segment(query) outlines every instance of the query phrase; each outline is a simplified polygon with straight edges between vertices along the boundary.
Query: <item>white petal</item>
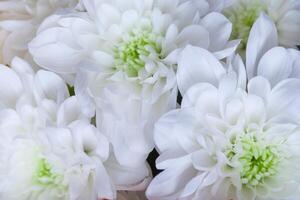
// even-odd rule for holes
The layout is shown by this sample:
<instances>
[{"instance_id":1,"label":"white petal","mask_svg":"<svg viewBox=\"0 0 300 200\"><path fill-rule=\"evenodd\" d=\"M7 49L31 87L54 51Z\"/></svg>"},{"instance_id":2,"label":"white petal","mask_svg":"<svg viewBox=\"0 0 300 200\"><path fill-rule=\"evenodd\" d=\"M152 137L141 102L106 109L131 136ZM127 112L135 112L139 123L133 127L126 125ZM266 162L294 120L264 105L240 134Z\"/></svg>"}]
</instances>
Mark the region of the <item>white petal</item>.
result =
<instances>
[{"instance_id":1,"label":"white petal","mask_svg":"<svg viewBox=\"0 0 300 200\"><path fill-rule=\"evenodd\" d=\"M47 29L52 27L57 26L57 23L61 17L60 15L53 15L48 17L40 24L40 25L37 31L37 34Z\"/></svg>"},{"instance_id":2,"label":"white petal","mask_svg":"<svg viewBox=\"0 0 300 200\"><path fill-rule=\"evenodd\" d=\"M107 70L107 68L111 68L112 67L114 63L114 59L112 55L109 54L102 51L93 51L95 52L91 52L91 63L92 63L96 66L90 66L82 64L85 62L81 62L81 66L79 67L85 68L89 68L93 70L102 71Z\"/></svg>"},{"instance_id":3,"label":"white petal","mask_svg":"<svg viewBox=\"0 0 300 200\"><path fill-rule=\"evenodd\" d=\"M37 87L37 89L39 93L39 97L35 97L38 98L47 98L59 103L63 102L66 97L70 95L69 94L67 87L65 83L59 76L54 73L47 71L41 70L39 71L38 71L35 77L35 83Z\"/></svg>"},{"instance_id":4,"label":"white petal","mask_svg":"<svg viewBox=\"0 0 300 200\"><path fill-rule=\"evenodd\" d=\"M40 65L50 70L62 73L73 73L75 70L77 65L81 59L82 51L81 51L70 45L77 44L74 42L72 42L72 34L69 30L62 28L52 28L44 31L38 34L35 39L32 40L29 44L29 50L33 57L35 61Z\"/></svg>"},{"instance_id":5,"label":"white petal","mask_svg":"<svg viewBox=\"0 0 300 200\"><path fill-rule=\"evenodd\" d=\"M152 149L154 145L152 139L145 136L144 122L140 121L136 122L130 122L129 120L122 116L122 114L128 114L130 111L125 110L124 113L113 114L114 111L110 110L105 111L97 113L97 116L102 116L97 123L98 128L100 128L101 132L107 136L112 145L117 161L123 165L132 167L144 162L148 154ZM106 109L112 109L108 108Z\"/></svg>"},{"instance_id":6,"label":"white petal","mask_svg":"<svg viewBox=\"0 0 300 200\"><path fill-rule=\"evenodd\" d=\"M193 153L192 153L191 157L193 164L193 165L197 170L202 171L208 171L212 170L212 169L215 165L216 164L216 160L213 159L212 155L208 154L209 153L204 150L200 150Z\"/></svg>"},{"instance_id":7,"label":"white petal","mask_svg":"<svg viewBox=\"0 0 300 200\"><path fill-rule=\"evenodd\" d=\"M172 150L168 150L160 153L159 157L156 160L156 168L161 170L166 169L175 165L179 162L183 162L189 157L183 149L177 148L179 149Z\"/></svg>"},{"instance_id":8,"label":"white petal","mask_svg":"<svg viewBox=\"0 0 300 200\"><path fill-rule=\"evenodd\" d=\"M253 94L258 96L266 100L271 91L271 86L268 80L262 77L258 76L253 78L249 81L249 82L247 86L248 88L248 92L249 94Z\"/></svg>"},{"instance_id":9,"label":"white petal","mask_svg":"<svg viewBox=\"0 0 300 200\"><path fill-rule=\"evenodd\" d=\"M208 90L215 89L216 89L213 85L206 83L198 83L193 86L187 91L183 97L181 105L181 108L187 108L195 106L201 94L202 93Z\"/></svg>"},{"instance_id":10,"label":"white petal","mask_svg":"<svg viewBox=\"0 0 300 200\"><path fill-rule=\"evenodd\" d=\"M229 73L225 75L220 79L219 90L219 97L221 100L221 102L226 102L226 99L231 98L236 93L238 86L237 74L234 72L229 72Z\"/></svg>"},{"instance_id":11,"label":"white petal","mask_svg":"<svg viewBox=\"0 0 300 200\"><path fill-rule=\"evenodd\" d=\"M198 98L195 105L195 112L197 115L197 117L203 118L201 117L208 115L206 114L211 114L220 115L219 102L220 102L218 90L215 88L213 88L209 90L205 90L199 94ZM197 86L196 84L195 88Z\"/></svg>"},{"instance_id":12,"label":"white petal","mask_svg":"<svg viewBox=\"0 0 300 200\"><path fill-rule=\"evenodd\" d=\"M207 49L209 45L209 34L207 30L201 26L199 25L191 25L186 27L178 34L177 41L178 46L183 47L190 44L191 45L198 46Z\"/></svg>"},{"instance_id":13,"label":"white petal","mask_svg":"<svg viewBox=\"0 0 300 200\"><path fill-rule=\"evenodd\" d=\"M16 57L12 60L11 64L11 68L16 72L22 77L23 75L23 78L26 74L33 75L34 73L34 72L31 66L24 60L18 57Z\"/></svg>"},{"instance_id":14,"label":"white petal","mask_svg":"<svg viewBox=\"0 0 300 200\"><path fill-rule=\"evenodd\" d=\"M275 25L271 20L270 18L263 14L261 14L252 27L249 36L246 49L246 64L248 79L250 79L257 74L257 69L258 63L261 58L264 54L267 51L278 44L277 33L277 31Z\"/></svg>"},{"instance_id":15,"label":"white petal","mask_svg":"<svg viewBox=\"0 0 300 200\"><path fill-rule=\"evenodd\" d=\"M104 3L102 3L97 9L97 16L99 20L100 21L102 26L105 28L111 25L112 24L119 23L121 18L121 14L120 13L118 9L117 11L117 8L111 5Z\"/></svg>"},{"instance_id":16,"label":"white petal","mask_svg":"<svg viewBox=\"0 0 300 200\"><path fill-rule=\"evenodd\" d=\"M178 64L177 80L179 89L183 96L189 88L195 84L201 82L207 82L213 85L217 86L220 78L225 72L225 70L218 60L210 53L203 49L196 47L189 46L185 48L180 56Z\"/></svg>"},{"instance_id":17,"label":"white petal","mask_svg":"<svg viewBox=\"0 0 300 200\"><path fill-rule=\"evenodd\" d=\"M278 24L278 31L280 43L284 45L289 47L293 47L300 44L300 12L300 8L296 8L298 9L288 11L279 21ZM300 4L297 1L298 5Z\"/></svg>"},{"instance_id":18,"label":"white petal","mask_svg":"<svg viewBox=\"0 0 300 200\"><path fill-rule=\"evenodd\" d=\"M264 54L259 63L258 68L257 74L264 77L269 80L272 86L276 85L280 81L290 77L291 74L293 70L293 65L294 61L289 55L287 50L281 47L275 47L270 50Z\"/></svg>"},{"instance_id":19,"label":"white petal","mask_svg":"<svg viewBox=\"0 0 300 200\"><path fill-rule=\"evenodd\" d=\"M228 41L231 33L232 27L232 26L229 20L224 16L222 14L213 12L207 15L203 18L201 22L206 29L207 29L209 33L210 39L209 49L213 51L219 50L219 49L224 47Z\"/></svg>"},{"instance_id":20,"label":"white petal","mask_svg":"<svg viewBox=\"0 0 300 200\"><path fill-rule=\"evenodd\" d=\"M181 149L186 150L184 151L189 151L195 147L196 143L195 138L192 137L193 133L193 127L195 122L193 114L189 108L184 110L177 110L171 111L163 116L155 125L154 137L155 143L157 147L160 152L168 151L172 151L177 152ZM184 123L178 123L180 122L186 122Z\"/></svg>"},{"instance_id":21,"label":"white petal","mask_svg":"<svg viewBox=\"0 0 300 200\"><path fill-rule=\"evenodd\" d=\"M207 174L205 173L201 173L203 174L197 175L197 176L192 178L187 184L184 188L181 194L182 197L186 197L196 192L200 187L200 186L202 183L204 179Z\"/></svg>"},{"instance_id":22,"label":"white petal","mask_svg":"<svg viewBox=\"0 0 300 200\"><path fill-rule=\"evenodd\" d=\"M232 68L234 72L236 72L238 79L238 86L243 89L247 88L246 87L247 81L246 69L242 59L239 55L234 55L232 61Z\"/></svg>"},{"instance_id":23,"label":"white petal","mask_svg":"<svg viewBox=\"0 0 300 200\"><path fill-rule=\"evenodd\" d=\"M229 102L225 105L224 115L229 123L233 125L237 123L239 119L243 117L242 115L244 107L241 101L242 100L235 99Z\"/></svg>"},{"instance_id":24,"label":"white petal","mask_svg":"<svg viewBox=\"0 0 300 200\"><path fill-rule=\"evenodd\" d=\"M95 185L98 191L98 198L109 199L115 199L116 197L116 191L115 187L112 182L110 177L102 163L99 163L97 169L96 173L97 175L95 183Z\"/></svg>"},{"instance_id":25,"label":"white petal","mask_svg":"<svg viewBox=\"0 0 300 200\"><path fill-rule=\"evenodd\" d=\"M215 57L220 60L226 57L228 57L232 55L233 55L237 48L240 43L241 40L237 39L239 40L233 40L228 42L225 47L223 47L224 49L214 52Z\"/></svg>"},{"instance_id":26,"label":"white petal","mask_svg":"<svg viewBox=\"0 0 300 200\"><path fill-rule=\"evenodd\" d=\"M244 186L238 194L238 198L240 199L255 200L255 192L251 189L245 186Z\"/></svg>"},{"instance_id":27,"label":"white petal","mask_svg":"<svg viewBox=\"0 0 300 200\"><path fill-rule=\"evenodd\" d=\"M146 192L147 197L150 199L175 199L177 198L173 196L180 192L188 182L189 180L193 178L196 174L191 168L191 164L186 161L184 162L178 163L177 165L167 169L156 176L150 184Z\"/></svg>"},{"instance_id":28,"label":"white petal","mask_svg":"<svg viewBox=\"0 0 300 200\"><path fill-rule=\"evenodd\" d=\"M161 1L157 1L156 4L158 5L155 5L161 9L159 10L161 10L165 12L170 12L174 10L178 4L179 2L179 0L165 0Z\"/></svg>"},{"instance_id":29,"label":"white petal","mask_svg":"<svg viewBox=\"0 0 300 200\"><path fill-rule=\"evenodd\" d=\"M124 28L126 30L130 30L130 28L132 28L138 19L138 13L134 10L127 10L129 11L125 11L122 15L122 19L121 24L123 29Z\"/></svg>"},{"instance_id":30,"label":"white petal","mask_svg":"<svg viewBox=\"0 0 300 200\"><path fill-rule=\"evenodd\" d=\"M269 117L271 117L275 115L287 115L291 117L299 117L298 107L300 106L300 80L298 79L287 79L283 81L282 81L274 87L269 96L268 101L268 112ZM297 118L294 119L297 120Z\"/></svg>"},{"instance_id":31,"label":"white petal","mask_svg":"<svg viewBox=\"0 0 300 200\"><path fill-rule=\"evenodd\" d=\"M66 125L67 125L76 120L79 119L82 115L80 107L76 97L74 96L65 100L61 105L58 111L57 112L57 122L59 126Z\"/></svg>"},{"instance_id":32,"label":"white petal","mask_svg":"<svg viewBox=\"0 0 300 200\"><path fill-rule=\"evenodd\" d=\"M141 165L137 165L133 167L123 166L125 165L120 165L115 159L111 158L105 163L106 168L108 169L108 173L109 173L113 181L116 185L118 190L130 190L134 188L135 187L140 187L140 189L146 189L141 185L140 185L144 180L150 176L148 167L147 167L146 163L142 163Z\"/></svg>"},{"instance_id":33,"label":"white petal","mask_svg":"<svg viewBox=\"0 0 300 200\"><path fill-rule=\"evenodd\" d=\"M244 101L244 106L246 119L248 124L254 123L259 124L263 123L265 121L266 115L266 110L267 112L266 106L262 98L258 97L254 95L248 95L246 99Z\"/></svg>"},{"instance_id":34,"label":"white petal","mask_svg":"<svg viewBox=\"0 0 300 200\"><path fill-rule=\"evenodd\" d=\"M80 70L77 74L75 81L74 87L78 102L80 103L82 111L85 115L92 117L95 115L95 105L94 100L90 95L88 86L90 78L92 79L92 77L88 77L91 75L86 71L84 71Z\"/></svg>"},{"instance_id":35,"label":"white petal","mask_svg":"<svg viewBox=\"0 0 300 200\"><path fill-rule=\"evenodd\" d=\"M21 81L20 79L15 72L8 67L4 66L5 65L0 65L0 101L1 107L15 107L15 105L23 90L23 86Z\"/></svg>"}]
</instances>

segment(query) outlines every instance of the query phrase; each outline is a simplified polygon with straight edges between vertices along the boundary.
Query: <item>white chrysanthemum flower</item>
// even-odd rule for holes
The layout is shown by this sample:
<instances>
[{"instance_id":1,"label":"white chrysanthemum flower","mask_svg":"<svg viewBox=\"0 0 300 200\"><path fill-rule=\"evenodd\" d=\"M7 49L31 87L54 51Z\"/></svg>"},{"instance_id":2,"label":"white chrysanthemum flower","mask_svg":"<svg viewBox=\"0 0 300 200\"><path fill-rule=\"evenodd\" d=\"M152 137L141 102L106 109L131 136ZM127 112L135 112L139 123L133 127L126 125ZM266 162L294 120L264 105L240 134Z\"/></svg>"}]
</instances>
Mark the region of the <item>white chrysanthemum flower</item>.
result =
<instances>
[{"instance_id":1,"label":"white chrysanthemum flower","mask_svg":"<svg viewBox=\"0 0 300 200\"><path fill-rule=\"evenodd\" d=\"M56 15L47 19L40 28L37 36L30 44L30 51L37 63L43 67L64 74L77 74L77 81L75 85L76 94L81 98L81 102L88 107L96 104L98 118L102 121L96 125L106 134L113 145L117 160L123 165L135 166L139 163L143 162L153 147L152 134L153 124L159 116L167 110L176 106L177 91L176 74L178 53L188 44L202 47L211 51L220 59L232 54L239 41L228 41L231 31L231 24L223 15L214 12L208 13L214 6L215 1L194 1L146 0L114 1L103 0L99 1L83 1L87 12L73 13L61 16Z\"/></svg>"},{"instance_id":2,"label":"white chrysanthemum flower","mask_svg":"<svg viewBox=\"0 0 300 200\"><path fill-rule=\"evenodd\" d=\"M223 11L225 14L233 24L233 29L232 38L236 39L238 38L242 39L241 45L240 47L241 51L246 50L247 41L251 27L262 12L269 16L276 25L276 29L278 33L280 46L281 45L288 47L295 47L300 44L300 2L297 0L234 0L231 6Z\"/></svg>"},{"instance_id":3,"label":"white chrysanthemum flower","mask_svg":"<svg viewBox=\"0 0 300 200\"><path fill-rule=\"evenodd\" d=\"M60 167L62 160L55 162L58 162L55 169L41 153L38 145L33 140L23 139L17 139L9 145L14 145L12 149L8 148L1 149L1 156L5 156L10 157L9 160L2 159L3 162L7 162L1 164L1 179L8 179L5 181L1 180L1 189L0 194L2 199L30 199L31 196L34 199L65 199L66 192L68 187L64 179L64 174L61 170ZM4 173L8 173L11 175L4 175Z\"/></svg>"},{"instance_id":4,"label":"white chrysanthemum flower","mask_svg":"<svg viewBox=\"0 0 300 200\"><path fill-rule=\"evenodd\" d=\"M109 144L105 137L98 132L96 128L84 121L76 121L68 126L59 128L53 127L47 127L38 129L36 133L28 132L24 132L19 129L19 134L9 140L2 140L0 154L1 161L0 168L0 175L1 179L0 184L0 197L4 199L19 200L82 200L80 199L95 200L98 198L106 198L113 199L115 196L115 190L103 163L108 158L109 148ZM2 120L1 127L3 131L3 126L7 129L11 130L16 129L13 123ZM36 137L29 137L34 133ZM6 132L5 135L10 134Z\"/></svg>"},{"instance_id":5,"label":"white chrysanthemum flower","mask_svg":"<svg viewBox=\"0 0 300 200\"><path fill-rule=\"evenodd\" d=\"M157 162L160 169L166 170L154 180L148 190L149 199L216 199L220 200L239 199L263 199L267 200L276 199L297 199L299 195L298 186L299 177L293 175L298 170L297 145L293 143L297 138L299 115L296 110L300 103L299 94L299 79L290 78L299 78L300 52L293 49L285 49L277 46L277 36L275 27L271 20L262 14L252 28L249 38L246 61L247 75L242 60L239 56L232 56L227 64L222 64L207 51L196 47L188 47L180 54L177 78L180 90L184 97L182 103L182 109L171 112L161 119L156 126L155 140L161 155ZM159 190L165 185L174 185L168 190ZM225 77L232 73L237 75L220 81ZM246 77L249 82L246 90Z\"/></svg>"},{"instance_id":6,"label":"white chrysanthemum flower","mask_svg":"<svg viewBox=\"0 0 300 200\"><path fill-rule=\"evenodd\" d=\"M29 62L30 60L28 52L28 43L33 39L36 34L37 29L42 21L47 17L52 14L56 12L60 12L64 9L73 8L77 4L78 0L4 0L0 2L0 19L1 39L0 43L1 51L1 63L6 64L10 64L13 57L18 56L24 58L28 58Z\"/></svg>"},{"instance_id":7,"label":"white chrysanthemum flower","mask_svg":"<svg viewBox=\"0 0 300 200\"><path fill-rule=\"evenodd\" d=\"M209 83L199 83L190 88L184 95L181 109L172 111L163 116L156 125L154 137L160 156L157 161L157 168L165 170L155 177L148 188L147 195L150 200L159 199L185 199L194 200L198 199L217 200L229 200L234 199L253 200L298 199L300 190L300 178L298 174L300 161L299 152L300 136L298 120L299 116L298 108L300 103L300 97L299 93L300 79L287 79L280 82L272 88L268 80L259 76L250 80L247 87L247 91L239 86L235 73L231 73L222 77L218 88Z\"/></svg>"},{"instance_id":8,"label":"white chrysanthemum flower","mask_svg":"<svg viewBox=\"0 0 300 200\"><path fill-rule=\"evenodd\" d=\"M82 114L76 97L67 98L69 94L65 82L54 73L41 70L35 73L27 63L16 57L9 68L5 66L0 67L1 86L0 90L1 94L0 103L1 107L0 114L0 133L1 137L0 146L0 178L0 197L4 199L28 200L33 199L48 200L55 199L87 199L94 200L98 198L115 198L116 194L113 182L104 165L109 156L109 144L106 138L93 126L89 124L90 119ZM122 170L114 172L118 173Z\"/></svg>"},{"instance_id":9,"label":"white chrysanthemum flower","mask_svg":"<svg viewBox=\"0 0 300 200\"><path fill-rule=\"evenodd\" d=\"M0 91L0 175L0 198L7 199L29 200L38 199L70 199L77 200L86 199L95 200L99 198L116 199L116 190L143 190L149 182L150 175L146 166L138 166L131 168L120 166L115 160L113 155L109 154L109 144L106 138L90 123L91 119L85 116L82 111L76 96L69 97L67 86L63 80L54 73L42 70L34 73L31 67L23 59L15 58L10 67L0 66L0 78L1 82ZM42 173L40 182L35 178L38 173ZM45 178L46 183L42 184Z\"/></svg>"}]
</instances>

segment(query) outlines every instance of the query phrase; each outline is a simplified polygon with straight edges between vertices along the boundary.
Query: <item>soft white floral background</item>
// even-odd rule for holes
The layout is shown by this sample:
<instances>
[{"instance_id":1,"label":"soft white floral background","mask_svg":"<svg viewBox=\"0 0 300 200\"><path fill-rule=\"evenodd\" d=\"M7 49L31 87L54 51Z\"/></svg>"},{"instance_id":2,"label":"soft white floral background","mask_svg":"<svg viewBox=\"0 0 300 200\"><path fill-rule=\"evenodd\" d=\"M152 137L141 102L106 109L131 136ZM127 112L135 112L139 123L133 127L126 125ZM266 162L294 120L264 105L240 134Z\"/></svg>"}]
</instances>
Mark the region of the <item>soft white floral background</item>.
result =
<instances>
[{"instance_id":1,"label":"soft white floral background","mask_svg":"<svg viewBox=\"0 0 300 200\"><path fill-rule=\"evenodd\" d=\"M0 200L187 200L298 200L300 196L300 53L297 48L300 44L300 0L0 0Z\"/></svg>"}]
</instances>

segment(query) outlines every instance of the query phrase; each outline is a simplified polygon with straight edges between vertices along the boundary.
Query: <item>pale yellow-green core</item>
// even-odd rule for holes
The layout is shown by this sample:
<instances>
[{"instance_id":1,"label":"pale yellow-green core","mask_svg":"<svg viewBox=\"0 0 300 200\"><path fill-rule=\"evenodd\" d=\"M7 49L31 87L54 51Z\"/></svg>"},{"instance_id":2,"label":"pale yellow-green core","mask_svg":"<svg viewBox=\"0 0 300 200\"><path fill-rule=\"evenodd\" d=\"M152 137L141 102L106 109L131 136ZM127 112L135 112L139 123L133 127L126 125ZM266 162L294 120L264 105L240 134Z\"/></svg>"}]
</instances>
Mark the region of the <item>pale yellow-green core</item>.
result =
<instances>
[{"instance_id":1,"label":"pale yellow-green core","mask_svg":"<svg viewBox=\"0 0 300 200\"><path fill-rule=\"evenodd\" d=\"M130 40L122 42L120 45L115 48L115 67L117 70L121 70L125 72L126 72L129 77L134 77L138 76L138 74L139 70L143 68L145 64L143 57L148 57L150 54L149 48L150 48L158 55L160 54L161 50L161 48L159 44L157 44L156 39L157 37L149 31L140 31L136 33L131 33Z\"/></svg>"},{"instance_id":2,"label":"pale yellow-green core","mask_svg":"<svg viewBox=\"0 0 300 200\"><path fill-rule=\"evenodd\" d=\"M260 0L255 0L251 1L247 0L240 0L240 2L225 11L225 14L232 23L233 27L231 38L232 39L240 39L242 40L239 48L241 50L245 50L250 31L254 23L259 16L261 12L266 11L267 7L267 6L263 4Z\"/></svg>"},{"instance_id":3,"label":"pale yellow-green core","mask_svg":"<svg viewBox=\"0 0 300 200\"><path fill-rule=\"evenodd\" d=\"M276 175L278 167L280 160L280 154L276 145L266 145L262 142L258 141L256 137L252 135L244 135L243 137L238 139L236 137L232 142L232 146L228 149L227 154L227 159L232 160L236 155L241 165L240 177L243 184L254 187L264 183L265 179ZM236 149L238 144L242 148L242 152L240 155Z\"/></svg>"},{"instance_id":4,"label":"pale yellow-green core","mask_svg":"<svg viewBox=\"0 0 300 200\"><path fill-rule=\"evenodd\" d=\"M38 160L37 164L36 173L34 174L34 178L35 182L39 185L59 187L64 187L62 184L63 180L63 176L59 174L54 172L50 164L46 159L42 158Z\"/></svg>"}]
</instances>

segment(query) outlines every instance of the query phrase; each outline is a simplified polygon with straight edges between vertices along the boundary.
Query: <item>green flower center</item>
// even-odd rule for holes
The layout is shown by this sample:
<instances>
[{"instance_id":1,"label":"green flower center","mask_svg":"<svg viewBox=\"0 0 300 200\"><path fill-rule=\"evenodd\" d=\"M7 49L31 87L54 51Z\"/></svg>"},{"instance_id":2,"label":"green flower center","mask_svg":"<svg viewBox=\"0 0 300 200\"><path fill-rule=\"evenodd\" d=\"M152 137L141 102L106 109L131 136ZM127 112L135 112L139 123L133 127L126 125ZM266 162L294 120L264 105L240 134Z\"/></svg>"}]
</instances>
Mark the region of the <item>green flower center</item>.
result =
<instances>
[{"instance_id":1,"label":"green flower center","mask_svg":"<svg viewBox=\"0 0 300 200\"><path fill-rule=\"evenodd\" d=\"M37 171L34 178L36 182L40 185L50 186L48 185L57 186L61 186L62 181L63 183L63 179L62 175L58 174L54 172L51 166L47 161L47 160L43 158L39 160L37 164Z\"/></svg>"},{"instance_id":2,"label":"green flower center","mask_svg":"<svg viewBox=\"0 0 300 200\"><path fill-rule=\"evenodd\" d=\"M231 147L227 153L227 159L232 160L236 155L241 166L240 176L243 184L249 185L254 187L258 185L263 184L265 179L274 175L277 173L277 170L280 159L279 158L279 153L278 149L276 145L267 145L262 142L258 141L255 136L248 135L244 135L243 137L234 141ZM242 149L239 154L238 147Z\"/></svg>"},{"instance_id":3,"label":"green flower center","mask_svg":"<svg viewBox=\"0 0 300 200\"><path fill-rule=\"evenodd\" d=\"M261 3L262 2L257 0L249 1L245 1L241 0L239 3L232 8L225 11L225 14L232 23L233 24L233 28L232 32L231 39L241 39L240 50L245 50L250 31L252 26L262 11L266 11L267 6Z\"/></svg>"},{"instance_id":4,"label":"green flower center","mask_svg":"<svg viewBox=\"0 0 300 200\"><path fill-rule=\"evenodd\" d=\"M150 55L154 56L159 57L161 50L161 46L157 42L157 36L153 34L149 31L138 31L130 33L130 39L122 42L119 46L115 48L115 69L125 71L129 77L134 77L138 76L138 73L140 69L144 68L145 64L145 59L149 58Z\"/></svg>"}]
</instances>

